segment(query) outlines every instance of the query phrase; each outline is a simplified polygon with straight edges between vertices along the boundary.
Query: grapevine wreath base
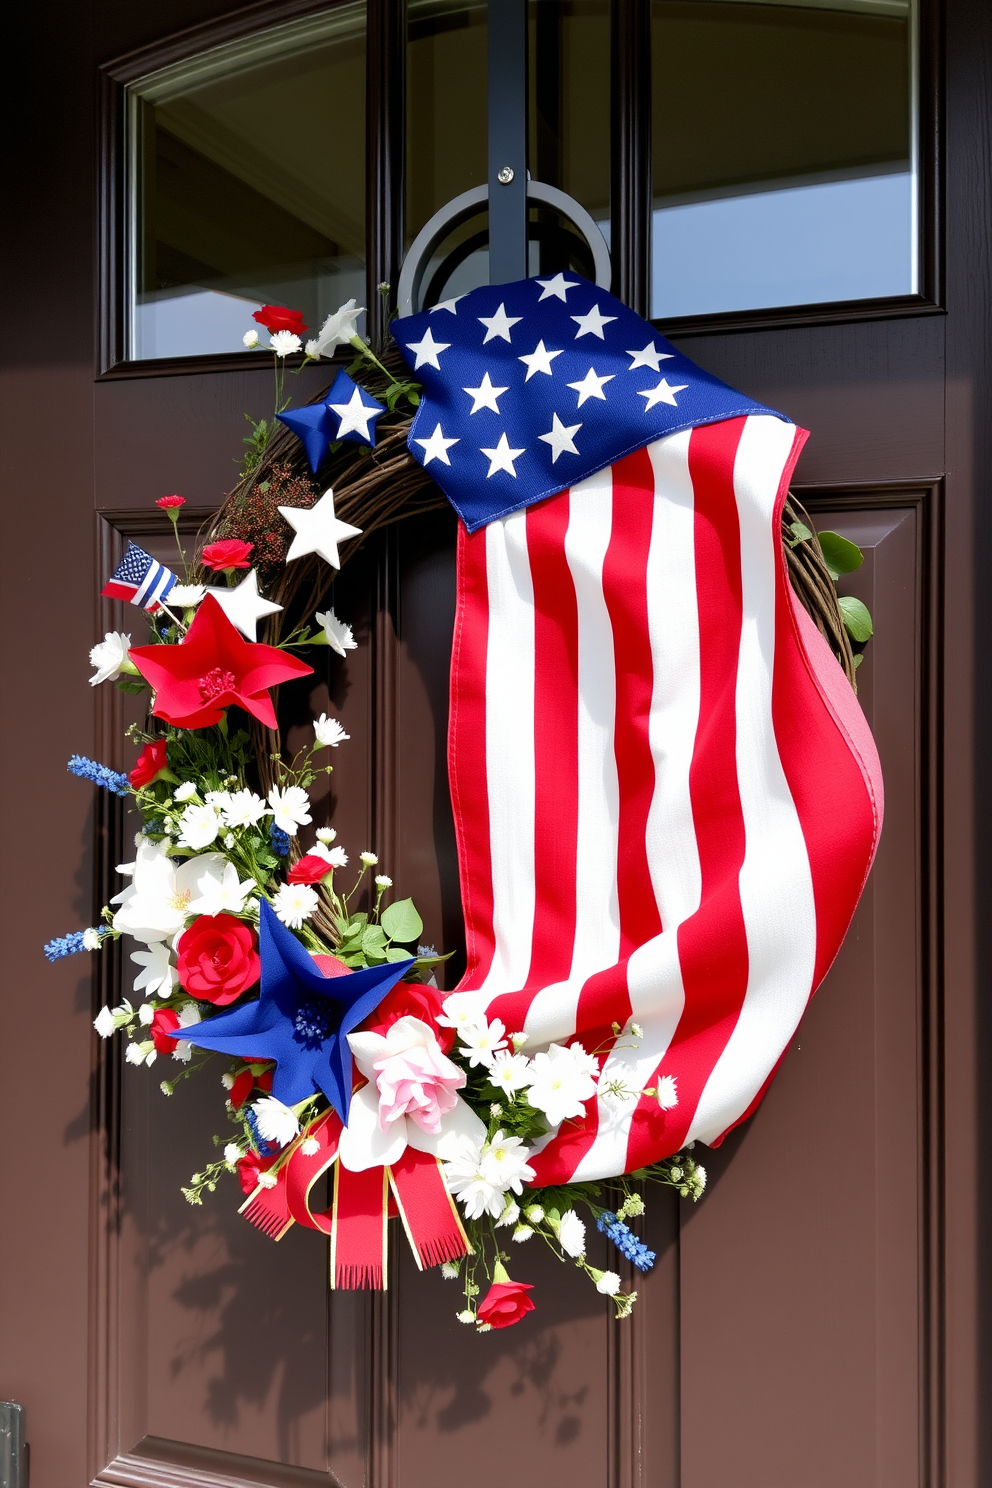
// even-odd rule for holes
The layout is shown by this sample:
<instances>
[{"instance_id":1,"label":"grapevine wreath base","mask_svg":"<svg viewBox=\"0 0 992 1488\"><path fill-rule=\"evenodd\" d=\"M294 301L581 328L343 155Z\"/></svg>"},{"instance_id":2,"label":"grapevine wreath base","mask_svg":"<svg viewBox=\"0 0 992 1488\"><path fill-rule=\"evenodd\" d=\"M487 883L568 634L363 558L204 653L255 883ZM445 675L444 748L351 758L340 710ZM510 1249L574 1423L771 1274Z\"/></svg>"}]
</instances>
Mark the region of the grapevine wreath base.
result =
<instances>
[{"instance_id":1,"label":"grapevine wreath base","mask_svg":"<svg viewBox=\"0 0 992 1488\"><path fill-rule=\"evenodd\" d=\"M388 1218L399 1216L420 1267L438 1265L465 1288L461 1319L483 1331L512 1325L534 1308L529 1284L509 1279L510 1247L537 1237L582 1270L626 1317L637 1295L586 1259L586 1224L590 1219L635 1269L648 1270L656 1258L627 1222L644 1214L646 1185L658 1181L695 1200L706 1174L688 1149L615 1179L536 1187L530 1157L549 1133L576 1119L595 1093L627 1100L633 1092L613 1087L608 1052L640 1038L639 1026L614 1024L607 1048L569 1041L531 1050L521 1030L467 1012L437 988L445 956L420 943L423 925L411 900L398 897L372 851L361 852L357 872L331 826L314 831L307 791L349 737L333 717L314 719L313 742L289 759L278 724L279 691L305 684L320 646L333 666L344 666L355 639L329 602L337 568L373 531L448 504L407 443L421 393L392 342L376 357L354 332L359 309L351 301L307 344L304 365L349 344L356 359L306 406L287 413L286 358L301 349L302 319L281 307L264 307L254 318L269 331L276 378L275 416L253 425L241 477L212 520L196 555L187 559L179 535L180 495L157 501L177 536L177 574L132 545L103 593L139 606L148 615L148 643L112 631L91 653L94 685L109 682L147 699L146 725L127 730L141 754L128 775L75 755L68 769L131 802L140 817L134 860L98 926L48 943L50 960L131 936L135 997L99 1011L96 1032L126 1038L126 1062L144 1067L169 1058L165 1096L205 1068L223 1081L227 1130L212 1137L217 1151L183 1191L197 1205L229 1175L241 1182L244 1217L277 1241L294 1222L329 1235L333 1287L386 1285ZM800 503L790 495L781 521L784 550L794 590L851 681L871 624L866 611L838 598L833 579L861 562L857 549L832 533L817 538ZM327 407L358 409L351 431L313 446ZM670 1110L679 1100L674 1079L634 1093ZM331 1207L316 1208L316 1180L332 1173Z\"/></svg>"}]
</instances>

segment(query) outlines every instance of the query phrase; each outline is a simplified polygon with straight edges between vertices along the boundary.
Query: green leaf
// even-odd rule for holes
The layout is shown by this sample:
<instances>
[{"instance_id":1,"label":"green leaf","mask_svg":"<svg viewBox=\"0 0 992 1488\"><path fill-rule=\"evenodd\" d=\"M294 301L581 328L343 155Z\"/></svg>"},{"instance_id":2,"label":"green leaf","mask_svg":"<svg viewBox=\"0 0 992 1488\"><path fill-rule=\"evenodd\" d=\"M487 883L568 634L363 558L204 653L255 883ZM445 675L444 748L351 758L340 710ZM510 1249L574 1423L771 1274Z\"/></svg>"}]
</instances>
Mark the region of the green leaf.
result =
<instances>
[{"instance_id":1,"label":"green leaf","mask_svg":"<svg viewBox=\"0 0 992 1488\"><path fill-rule=\"evenodd\" d=\"M402 943L416 941L423 931L423 922L411 899L407 898L390 904L381 914L381 925L390 939Z\"/></svg>"},{"instance_id":2,"label":"green leaf","mask_svg":"<svg viewBox=\"0 0 992 1488\"><path fill-rule=\"evenodd\" d=\"M798 520L790 523L790 531L792 535L790 542L790 546L794 547L803 541L808 541L813 538L813 533L805 524Z\"/></svg>"},{"instance_id":3,"label":"green leaf","mask_svg":"<svg viewBox=\"0 0 992 1488\"><path fill-rule=\"evenodd\" d=\"M120 675L116 680L116 687L122 692L135 695L139 695L145 691L148 685L146 681L142 678L136 678Z\"/></svg>"},{"instance_id":4,"label":"green leaf","mask_svg":"<svg viewBox=\"0 0 992 1488\"><path fill-rule=\"evenodd\" d=\"M853 596L841 596L838 601L845 627L854 641L861 643L865 642L874 634L871 616L865 605Z\"/></svg>"},{"instance_id":5,"label":"green leaf","mask_svg":"<svg viewBox=\"0 0 992 1488\"><path fill-rule=\"evenodd\" d=\"M843 574L855 571L863 564L864 556L861 549L851 541L832 531L823 531L818 534L819 543L824 560L831 577L835 581Z\"/></svg>"},{"instance_id":6,"label":"green leaf","mask_svg":"<svg viewBox=\"0 0 992 1488\"><path fill-rule=\"evenodd\" d=\"M396 946L388 946L385 952L386 962L399 962L409 960L409 953L405 950Z\"/></svg>"},{"instance_id":7,"label":"green leaf","mask_svg":"<svg viewBox=\"0 0 992 1488\"><path fill-rule=\"evenodd\" d=\"M384 950L386 943L386 935L379 925L371 925L366 928L362 937L362 947L366 955L376 954Z\"/></svg>"},{"instance_id":8,"label":"green leaf","mask_svg":"<svg viewBox=\"0 0 992 1488\"><path fill-rule=\"evenodd\" d=\"M864 659L864 655L861 653L856 653L853 657L853 664L855 671L859 668Z\"/></svg>"}]
</instances>

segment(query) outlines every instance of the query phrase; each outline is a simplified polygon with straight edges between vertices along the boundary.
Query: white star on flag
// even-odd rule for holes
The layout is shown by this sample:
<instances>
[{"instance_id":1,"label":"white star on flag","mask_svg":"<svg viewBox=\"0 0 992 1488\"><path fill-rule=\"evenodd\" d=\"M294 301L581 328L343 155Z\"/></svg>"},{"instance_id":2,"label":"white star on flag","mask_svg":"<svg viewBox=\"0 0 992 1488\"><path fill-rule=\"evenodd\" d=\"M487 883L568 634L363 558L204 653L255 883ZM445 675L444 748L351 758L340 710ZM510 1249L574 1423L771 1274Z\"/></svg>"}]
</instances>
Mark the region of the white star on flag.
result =
<instances>
[{"instance_id":1,"label":"white star on flag","mask_svg":"<svg viewBox=\"0 0 992 1488\"><path fill-rule=\"evenodd\" d=\"M459 300L465 297L464 295L458 295L438 303L430 308L430 314L442 310L448 311L454 315L457 314L456 307Z\"/></svg>"},{"instance_id":2,"label":"white star on flag","mask_svg":"<svg viewBox=\"0 0 992 1488\"><path fill-rule=\"evenodd\" d=\"M497 401L500 396L507 391L507 387L497 387L492 384L489 373L486 371L478 387L466 387L461 390L473 398L473 406L469 414L474 414L483 408L490 409L498 414L500 412Z\"/></svg>"},{"instance_id":3,"label":"white star on flag","mask_svg":"<svg viewBox=\"0 0 992 1488\"><path fill-rule=\"evenodd\" d=\"M555 464L560 454L565 453L580 454L574 443L573 436L582 426L581 422L571 426L563 426L559 419L558 414L554 412L552 428L548 433L538 436L540 440L550 445L552 452L552 463Z\"/></svg>"},{"instance_id":4,"label":"white star on flag","mask_svg":"<svg viewBox=\"0 0 992 1488\"><path fill-rule=\"evenodd\" d=\"M418 369L423 365L429 365L440 371L438 357L440 353L449 348L451 343L443 343L435 342L430 328L428 328L423 339L417 343L408 343L408 349L414 352L416 357L414 370Z\"/></svg>"},{"instance_id":5,"label":"white star on flag","mask_svg":"<svg viewBox=\"0 0 992 1488\"><path fill-rule=\"evenodd\" d=\"M543 373L549 376L553 375L551 364L552 360L563 353L559 350L547 350L543 338L538 344L534 352L528 355L522 355L518 359L527 366L528 370L525 379L525 383L529 381L531 377L537 373Z\"/></svg>"},{"instance_id":6,"label":"white star on flag","mask_svg":"<svg viewBox=\"0 0 992 1488\"><path fill-rule=\"evenodd\" d=\"M570 288L578 287L578 281L567 281L560 271L556 276L548 280L535 280L542 288L542 292L539 298L539 302L551 297L555 297L566 303L567 292Z\"/></svg>"},{"instance_id":7,"label":"white star on flag","mask_svg":"<svg viewBox=\"0 0 992 1488\"><path fill-rule=\"evenodd\" d=\"M660 360L673 358L674 354L660 352L652 340L641 351L629 350L625 353L632 359L629 372L645 366L655 372L660 372Z\"/></svg>"},{"instance_id":8,"label":"white star on flag","mask_svg":"<svg viewBox=\"0 0 992 1488\"><path fill-rule=\"evenodd\" d=\"M669 385L667 378L662 378L654 389L638 390L638 396L643 396L647 399L644 411L648 411L660 403L664 403L674 407L678 407L674 394L683 390L689 385Z\"/></svg>"},{"instance_id":9,"label":"white star on flag","mask_svg":"<svg viewBox=\"0 0 992 1488\"><path fill-rule=\"evenodd\" d=\"M229 620L248 640L253 642L257 640L256 628L258 620L282 610L282 606L261 597L258 591L257 572L252 568L235 588L208 586L206 592L213 595Z\"/></svg>"},{"instance_id":10,"label":"white star on flag","mask_svg":"<svg viewBox=\"0 0 992 1488\"><path fill-rule=\"evenodd\" d=\"M423 465L427 466L435 459L439 459L447 466L451 463L447 453L448 449L460 440L456 438L445 438L439 421L429 439L417 438L413 441L422 446L424 453Z\"/></svg>"},{"instance_id":11,"label":"white star on flag","mask_svg":"<svg viewBox=\"0 0 992 1488\"><path fill-rule=\"evenodd\" d=\"M336 569L340 568L338 542L361 534L361 529L339 520L335 515L333 489L329 488L311 509L280 506L278 509L296 532L286 557L286 563L315 552Z\"/></svg>"},{"instance_id":12,"label":"white star on flag","mask_svg":"<svg viewBox=\"0 0 992 1488\"><path fill-rule=\"evenodd\" d=\"M510 344L511 338L510 331L512 326L518 323L523 317L508 317L505 308L505 303L501 303L495 314L491 317L478 317L481 323L487 327L487 332L483 342L484 345L494 338L501 338Z\"/></svg>"},{"instance_id":13,"label":"white star on flag","mask_svg":"<svg viewBox=\"0 0 992 1488\"><path fill-rule=\"evenodd\" d=\"M603 326L618 318L614 316L603 316L595 303L587 314L571 317L579 327L576 333L576 339L587 334L593 334L603 341Z\"/></svg>"},{"instance_id":14,"label":"white star on flag","mask_svg":"<svg viewBox=\"0 0 992 1488\"><path fill-rule=\"evenodd\" d=\"M357 386L348 403L327 405L338 415L340 422L337 436L342 439L347 433L354 432L371 443L371 432L369 428L369 421L379 416L381 409L365 405L362 401L360 392Z\"/></svg>"},{"instance_id":15,"label":"white star on flag","mask_svg":"<svg viewBox=\"0 0 992 1488\"><path fill-rule=\"evenodd\" d=\"M505 431L495 448L483 448L479 451L490 460L490 468L486 478L492 477L497 471L504 471L516 478L514 466L515 459L525 452L523 448L519 449L510 448Z\"/></svg>"},{"instance_id":16,"label":"white star on flag","mask_svg":"<svg viewBox=\"0 0 992 1488\"><path fill-rule=\"evenodd\" d=\"M606 383L614 378L615 374L600 376L596 374L594 368L590 367L584 379L580 381L569 383L569 387L577 391L578 395L577 407L581 407L588 398L595 398L606 401L605 394L602 390Z\"/></svg>"}]
</instances>

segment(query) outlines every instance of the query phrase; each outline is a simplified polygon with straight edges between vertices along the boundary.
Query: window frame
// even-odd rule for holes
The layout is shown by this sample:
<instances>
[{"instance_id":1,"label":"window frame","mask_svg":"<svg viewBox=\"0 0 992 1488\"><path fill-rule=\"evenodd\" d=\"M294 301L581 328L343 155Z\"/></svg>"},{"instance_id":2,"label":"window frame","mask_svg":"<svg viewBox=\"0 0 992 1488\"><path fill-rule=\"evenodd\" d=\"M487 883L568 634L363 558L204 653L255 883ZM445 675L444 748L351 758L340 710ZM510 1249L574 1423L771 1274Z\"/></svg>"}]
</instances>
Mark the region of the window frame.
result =
<instances>
[{"instance_id":1,"label":"window frame","mask_svg":"<svg viewBox=\"0 0 992 1488\"><path fill-rule=\"evenodd\" d=\"M165 66L271 26L344 4L348 0L262 0L230 15L189 28L100 66L97 334L97 380L247 369L251 365L244 351L147 360L128 360L127 323L132 264L129 197L130 149L127 115L127 86ZM680 337L944 313L941 226L940 30L938 0L919 0L917 79L918 291L905 296L715 313L653 322L669 336ZM649 319L651 198L651 0L611 0L611 214L615 294ZM380 282L396 283L404 249L405 91L405 0L366 0L366 296L369 335L378 341L384 329Z\"/></svg>"}]
</instances>

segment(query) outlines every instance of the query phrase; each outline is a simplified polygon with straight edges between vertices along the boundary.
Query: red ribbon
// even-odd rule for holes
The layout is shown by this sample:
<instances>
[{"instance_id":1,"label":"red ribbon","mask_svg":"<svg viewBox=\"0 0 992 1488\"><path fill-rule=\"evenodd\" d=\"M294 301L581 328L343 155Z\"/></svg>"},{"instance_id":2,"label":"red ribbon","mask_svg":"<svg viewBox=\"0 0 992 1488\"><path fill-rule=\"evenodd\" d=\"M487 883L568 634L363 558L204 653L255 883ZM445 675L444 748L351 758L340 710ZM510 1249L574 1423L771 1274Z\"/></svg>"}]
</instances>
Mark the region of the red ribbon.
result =
<instances>
[{"instance_id":1,"label":"red ribbon","mask_svg":"<svg viewBox=\"0 0 992 1488\"><path fill-rule=\"evenodd\" d=\"M276 1182L267 1188L260 1182L240 1210L251 1223L278 1241L295 1222L329 1235L331 1242L330 1282L333 1289L385 1288L387 1284L387 1222L391 1214L398 1211L419 1268L437 1265L470 1252L471 1247L444 1179L439 1159L407 1146L397 1163L353 1173L336 1160L342 1124L334 1111L327 1111L305 1130L285 1153L279 1167L265 1177ZM330 1210L315 1212L311 1206L312 1191L319 1178L334 1166L333 1195ZM316 1142L316 1150L305 1153L302 1145Z\"/></svg>"}]
</instances>

